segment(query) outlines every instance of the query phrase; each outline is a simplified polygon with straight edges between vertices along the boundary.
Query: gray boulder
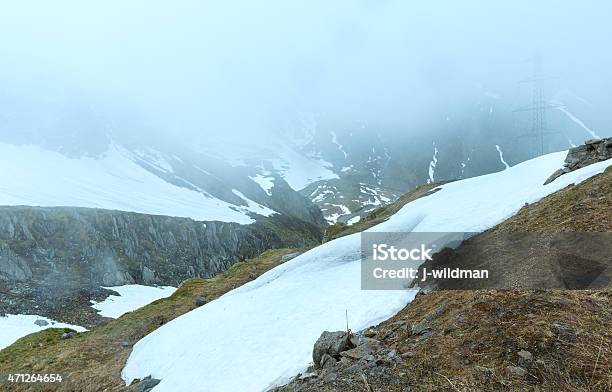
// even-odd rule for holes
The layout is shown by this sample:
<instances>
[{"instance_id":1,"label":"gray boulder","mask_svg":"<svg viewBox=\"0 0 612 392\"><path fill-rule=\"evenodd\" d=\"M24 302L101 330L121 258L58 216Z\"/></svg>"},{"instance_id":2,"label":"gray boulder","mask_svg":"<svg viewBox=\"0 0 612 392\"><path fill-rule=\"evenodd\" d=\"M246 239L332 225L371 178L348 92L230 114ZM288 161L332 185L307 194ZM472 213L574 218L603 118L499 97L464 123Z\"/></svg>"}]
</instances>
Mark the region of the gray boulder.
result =
<instances>
[{"instance_id":1,"label":"gray boulder","mask_svg":"<svg viewBox=\"0 0 612 392\"><path fill-rule=\"evenodd\" d=\"M35 321L34 324L38 326L45 326L49 325L49 322L45 320L41 319L39 319Z\"/></svg>"},{"instance_id":2,"label":"gray boulder","mask_svg":"<svg viewBox=\"0 0 612 392\"><path fill-rule=\"evenodd\" d=\"M315 343L313 350L313 360L316 367L323 367L324 363L323 359L326 354L331 357L336 361L340 359L340 354L355 347L355 346L351 340L351 335L349 332L341 331L332 332L324 331ZM328 360L325 356L326 361Z\"/></svg>"},{"instance_id":3,"label":"gray boulder","mask_svg":"<svg viewBox=\"0 0 612 392\"><path fill-rule=\"evenodd\" d=\"M294 252L282 256L281 258L281 262L284 263L300 255L303 252Z\"/></svg>"},{"instance_id":4,"label":"gray boulder","mask_svg":"<svg viewBox=\"0 0 612 392\"><path fill-rule=\"evenodd\" d=\"M208 302L207 301L206 297L201 296L197 296L195 299L195 305L199 307L204 305Z\"/></svg>"},{"instance_id":5,"label":"gray boulder","mask_svg":"<svg viewBox=\"0 0 612 392\"><path fill-rule=\"evenodd\" d=\"M147 376L147 377L140 381L138 388L138 392L149 392L156 386L161 382L161 380L152 378L151 376Z\"/></svg>"},{"instance_id":6,"label":"gray boulder","mask_svg":"<svg viewBox=\"0 0 612 392\"><path fill-rule=\"evenodd\" d=\"M505 369L507 375L518 378L522 378L526 376L527 372L524 368L515 366L507 366Z\"/></svg>"},{"instance_id":7,"label":"gray boulder","mask_svg":"<svg viewBox=\"0 0 612 392\"><path fill-rule=\"evenodd\" d=\"M519 365L526 365L532 362L533 358L533 355L528 351L524 350L520 350L517 354L518 357L518 361Z\"/></svg>"}]
</instances>

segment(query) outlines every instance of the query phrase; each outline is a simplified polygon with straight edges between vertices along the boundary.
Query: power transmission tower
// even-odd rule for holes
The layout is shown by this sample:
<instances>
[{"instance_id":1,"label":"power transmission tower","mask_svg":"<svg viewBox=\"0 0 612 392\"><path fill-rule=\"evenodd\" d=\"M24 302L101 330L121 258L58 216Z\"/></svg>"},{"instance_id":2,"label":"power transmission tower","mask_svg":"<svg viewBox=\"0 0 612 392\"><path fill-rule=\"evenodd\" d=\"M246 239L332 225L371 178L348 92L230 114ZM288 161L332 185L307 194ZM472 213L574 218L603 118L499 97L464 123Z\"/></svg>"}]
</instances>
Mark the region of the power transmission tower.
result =
<instances>
[{"instance_id":1,"label":"power transmission tower","mask_svg":"<svg viewBox=\"0 0 612 392\"><path fill-rule=\"evenodd\" d=\"M532 85L532 100L530 105L514 110L514 112L527 112L531 113L531 126L529 132L518 137L530 139L533 147L534 156L538 156L542 155L546 152L545 143L545 135L559 134L560 132L548 128L546 116L548 110L560 107L551 103L547 100L545 93L545 81L550 80L555 78L544 76L542 70L541 59L538 54L534 59L534 74L531 78L520 81L519 83L527 83Z\"/></svg>"}]
</instances>

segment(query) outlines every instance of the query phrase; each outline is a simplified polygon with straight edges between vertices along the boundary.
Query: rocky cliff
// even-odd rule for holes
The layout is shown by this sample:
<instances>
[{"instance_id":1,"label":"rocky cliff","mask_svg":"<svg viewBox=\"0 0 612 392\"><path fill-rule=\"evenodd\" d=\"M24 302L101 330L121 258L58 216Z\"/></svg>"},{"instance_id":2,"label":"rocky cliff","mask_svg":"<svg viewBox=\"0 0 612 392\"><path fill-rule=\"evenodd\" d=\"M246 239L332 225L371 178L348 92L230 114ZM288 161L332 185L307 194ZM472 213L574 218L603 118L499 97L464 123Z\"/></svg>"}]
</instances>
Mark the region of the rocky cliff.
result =
<instances>
[{"instance_id":1,"label":"rocky cliff","mask_svg":"<svg viewBox=\"0 0 612 392\"><path fill-rule=\"evenodd\" d=\"M213 221L201 222L190 219L95 209L73 208L0 207L0 313L32 312L35 307L37 311L58 317L57 307L73 300L78 292L84 295L85 303L100 292L99 286L113 286L133 283L171 285L176 286L185 279L193 277L210 277L225 270L238 261L253 257L267 249L286 247L307 247L321 242L320 229L313 224L277 214L250 225Z\"/></svg>"}]
</instances>

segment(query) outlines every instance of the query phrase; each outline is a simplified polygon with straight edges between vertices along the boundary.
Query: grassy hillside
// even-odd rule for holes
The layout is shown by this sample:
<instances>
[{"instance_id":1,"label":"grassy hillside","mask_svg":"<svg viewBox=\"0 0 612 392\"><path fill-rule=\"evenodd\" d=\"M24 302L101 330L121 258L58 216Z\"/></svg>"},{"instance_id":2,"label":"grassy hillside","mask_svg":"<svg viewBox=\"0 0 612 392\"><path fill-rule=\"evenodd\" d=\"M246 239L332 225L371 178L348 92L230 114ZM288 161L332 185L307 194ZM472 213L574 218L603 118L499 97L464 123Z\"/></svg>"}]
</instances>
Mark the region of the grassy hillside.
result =
<instances>
[{"instance_id":1,"label":"grassy hillside","mask_svg":"<svg viewBox=\"0 0 612 392\"><path fill-rule=\"evenodd\" d=\"M599 290L459 290L437 291L420 295L394 317L364 332L382 344L371 360L345 360L329 370L315 370L317 375L294 381L279 390L284 391L406 391L611 391L612 385L612 289ZM612 167L604 172L579 184L570 186L521 209L519 213L477 237L510 232L612 232ZM517 279L523 271L517 266L512 272Z\"/></svg>"},{"instance_id":2,"label":"grassy hillside","mask_svg":"<svg viewBox=\"0 0 612 392\"><path fill-rule=\"evenodd\" d=\"M248 282L282 262L282 256L295 252L295 249L281 249L268 251L253 259L234 264L227 271L209 279L192 279L185 281L171 297L158 300L138 310L128 313L89 332L78 334L72 339L60 339L65 329L50 329L24 337L0 352L0 374L13 373L60 373L64 375L64 381L47 389L54 391L118 391L125 390L120 374L134 344L143 337L169 321L196 308L195 301L196 296L205 296L208 300L212 300L231 290ZM41 390L36 386L22 386L14 386L14 390ZM0 384L0 391L5 386Z\"/></svg>"}]
</instances>

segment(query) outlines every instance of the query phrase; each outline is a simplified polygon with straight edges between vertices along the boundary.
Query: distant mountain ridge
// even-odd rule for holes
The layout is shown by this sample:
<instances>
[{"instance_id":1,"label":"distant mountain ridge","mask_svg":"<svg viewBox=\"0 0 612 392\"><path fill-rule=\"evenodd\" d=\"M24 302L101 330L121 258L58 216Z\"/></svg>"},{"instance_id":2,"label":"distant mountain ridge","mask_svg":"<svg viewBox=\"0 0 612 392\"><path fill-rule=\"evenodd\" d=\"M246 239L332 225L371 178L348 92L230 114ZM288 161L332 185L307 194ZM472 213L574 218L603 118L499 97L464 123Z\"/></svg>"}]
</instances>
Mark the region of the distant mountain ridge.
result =
<instances>
[{"instance_id":1,"label":"distant mountain ridge","mask_svg":"<svg viewBox=\"0 0 612 392\"><path fill-rule=\"evenodd\" d=\"M192 141L160 130L164 125L152 123L134 111L122 111L72 90L50 86L44 96L34 100L5 91L0 93L0 144L14 146L39 146L42 150L56 152L69 159L103 159L115 147L123 152L124 158L171 185L205 195L216 209L225 211L222 215L207 214L202 218L251 223L253 214L267 215L276 212L323 226L337 222L352 224L372 210L425 183L466 178L499 171L533 157L539 144L530 131L529 115L515 114L516 104L507 97L483 89L480 98L460 111L444 113L423 123L406 120L375 123L354 119L344 121L313 115L306 120L267 131L258 136L256 131L246 129L233 135L226 135L221 131L203 130L201 138L191 135ZM545 152L564 150L594 136L596 130L589 127L590 112L584 100L568 91L554 95L554 103L560 110L552 110L548 117L551 127L561 130L545 138ZM4 165L19 167L20 163L7 160Z\"/></svg>"}]
</instances>

